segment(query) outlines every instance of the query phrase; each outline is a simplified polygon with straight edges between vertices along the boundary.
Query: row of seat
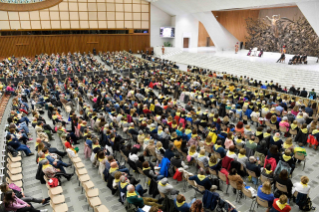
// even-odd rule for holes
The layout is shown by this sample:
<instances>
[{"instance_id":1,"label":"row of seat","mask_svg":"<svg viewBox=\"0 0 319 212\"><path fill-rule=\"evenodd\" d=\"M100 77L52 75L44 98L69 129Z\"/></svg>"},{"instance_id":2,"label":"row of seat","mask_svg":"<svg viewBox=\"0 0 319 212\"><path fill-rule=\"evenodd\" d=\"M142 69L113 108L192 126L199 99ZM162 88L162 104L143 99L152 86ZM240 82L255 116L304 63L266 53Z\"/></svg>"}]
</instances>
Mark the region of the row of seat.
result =
<instances>
[{"instance_id":1,"label":"row of seat","mask_svg":"<svg viewBox=\"0 0 319 212\"><path fill-rule=\"evenodd\" d=\"M88 211L90 207L96 212L109 212L109 211L104 204L103 206L99 196L99 189L94 187L96 186L94 184L91 180L87 170L85 167L85 165L82 161L78 154L75 154L75 156L72 156L63 143L62 139L63 138L59 137L60 142L63 144L63 148L67 151L70 161L74 167L75 171L75 173L79 182L78 186L80 186L81 184L82 189L81 193L83 193L84 191L88 204ZM68 114L67 107L63 105L64 111L65 109L66 114Z\"/></svg>"}]
</instances>

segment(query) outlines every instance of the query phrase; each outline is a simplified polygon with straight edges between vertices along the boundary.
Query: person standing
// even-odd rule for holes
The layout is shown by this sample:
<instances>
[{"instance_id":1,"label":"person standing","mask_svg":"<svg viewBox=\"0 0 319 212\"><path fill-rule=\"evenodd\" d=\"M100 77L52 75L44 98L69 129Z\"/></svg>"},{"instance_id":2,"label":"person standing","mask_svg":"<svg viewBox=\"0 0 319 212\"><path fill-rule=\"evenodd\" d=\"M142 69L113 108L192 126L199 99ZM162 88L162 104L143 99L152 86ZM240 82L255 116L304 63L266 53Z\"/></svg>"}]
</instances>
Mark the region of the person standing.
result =
<instances>
[{"instance_id":1,"label":"person standing","mask_svg":"<svg viewBox=\"0 0 319 212\"><path fill-rule=\"evenodd\" d=\"M237 42L235 46L235 54L239 53L238 52L239 47L238 42Z\"/></svg>"},{"instance_id":2,"label":"person standing","mask_svg":"<svg viewBox=\"0 0 319 212\"><path fill-rule=\"evenodd\" d=\"M162 55L164 55L165 51L165 49L163 45L161 49L162 51Z\"/></svg>"}]
</instances>

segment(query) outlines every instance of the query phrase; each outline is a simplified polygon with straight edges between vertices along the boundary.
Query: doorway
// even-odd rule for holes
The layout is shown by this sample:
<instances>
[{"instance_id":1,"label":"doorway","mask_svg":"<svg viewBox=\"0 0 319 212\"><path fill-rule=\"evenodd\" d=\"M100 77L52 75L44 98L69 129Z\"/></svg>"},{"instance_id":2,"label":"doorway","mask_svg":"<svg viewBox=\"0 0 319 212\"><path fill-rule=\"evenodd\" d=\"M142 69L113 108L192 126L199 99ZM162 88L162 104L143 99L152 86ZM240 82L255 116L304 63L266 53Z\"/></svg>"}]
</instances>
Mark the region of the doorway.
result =
<instances>
[{"instance_id":1,"label":"doorway","mask_svg":"<svg viewBox=\"0 0 319 212\"><path fill-rule=\"evenodd\" d=\"M183 38L183 48L189 48L189 38Z\"/></svg>"},{"instance_id":2,"label":"doorway","mask_svg":"<svg viewBox=\"0 0 319 212\"><path fill-rule=\"evenodd\" d=\"M206 47L209 47L210 45L211 40L210 37L207 37L206 42Z\"/></svg>"}]
</instances>

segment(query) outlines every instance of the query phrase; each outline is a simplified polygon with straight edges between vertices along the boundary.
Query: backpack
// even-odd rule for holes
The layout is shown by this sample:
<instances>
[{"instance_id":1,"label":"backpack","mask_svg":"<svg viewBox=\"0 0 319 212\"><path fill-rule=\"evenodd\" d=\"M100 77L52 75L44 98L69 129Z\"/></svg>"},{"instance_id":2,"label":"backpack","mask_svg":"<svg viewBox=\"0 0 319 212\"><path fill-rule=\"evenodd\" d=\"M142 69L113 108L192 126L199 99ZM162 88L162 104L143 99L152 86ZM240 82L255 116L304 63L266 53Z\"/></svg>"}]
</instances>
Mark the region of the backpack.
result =
<instances>
[{"instance_id":1,"label":"backpack","mask_svg":"<svg viewBox=\"0 0 319 212\"><path fill-rule=\"evenodd\" d=\"M7 148L7 150L11 153L13 157L17 157L18 155L18 151L16 151L13 147L8 145Z\"/></svg>"},{"instance_id":2,"label":"backpack","mask_svg":"<svg viewBox=\"0 0 319 212\"><path fill-rule=\"evenodd\" d=\"M211 181L212 185L216 185L217 186L217 190L220 190L219 179L217 178L213 178L209 181Z\"/></svg>"},{"instance_id":3,"label":"backpack","mask_svg":"<svg viewBox=\"0 0 319 212\"><path fill-rule=\"evenodd\" d=\"M304 204L300 204L299 209L303 211L311 211L312 209L312 202L310 198L308 196L307 199L302 203Z\"/></svg>"}]
</instances>

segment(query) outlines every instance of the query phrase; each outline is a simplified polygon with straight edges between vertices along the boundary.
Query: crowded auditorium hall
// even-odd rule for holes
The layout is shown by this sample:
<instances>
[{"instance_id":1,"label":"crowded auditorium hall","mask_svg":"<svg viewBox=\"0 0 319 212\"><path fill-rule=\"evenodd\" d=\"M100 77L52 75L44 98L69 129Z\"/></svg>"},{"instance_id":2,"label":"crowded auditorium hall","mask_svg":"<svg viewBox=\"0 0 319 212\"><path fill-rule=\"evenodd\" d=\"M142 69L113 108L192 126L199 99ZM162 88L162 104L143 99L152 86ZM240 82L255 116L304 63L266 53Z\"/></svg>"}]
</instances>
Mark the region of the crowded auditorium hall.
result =
<instances>
[{"instance_id":1,"label":"crowded auditorium hall","mask_svg":"<svg viewBox=\"0 0 319 212\"><path fill-rule=\"evenodd\" d=\"M316 191L319 187L319 152L319 106L318 63L319 49L318 0L272 0L262 1L230 0L224 1L210 0L1 0L0 5L0 190L0 212L214 212L282 212L315 211L319 204L319 196Z\"/></svg>"}]
</instances>

